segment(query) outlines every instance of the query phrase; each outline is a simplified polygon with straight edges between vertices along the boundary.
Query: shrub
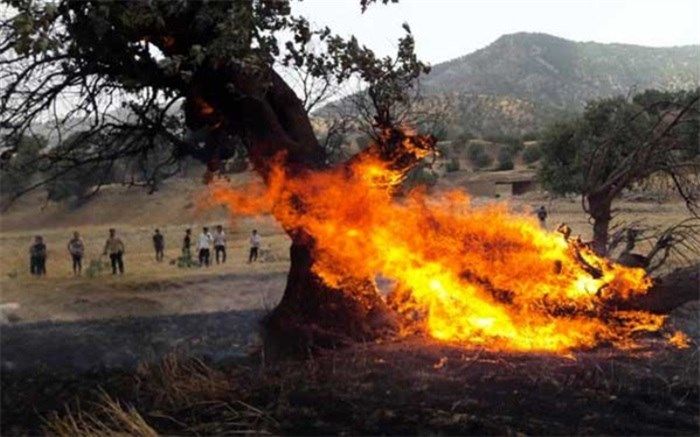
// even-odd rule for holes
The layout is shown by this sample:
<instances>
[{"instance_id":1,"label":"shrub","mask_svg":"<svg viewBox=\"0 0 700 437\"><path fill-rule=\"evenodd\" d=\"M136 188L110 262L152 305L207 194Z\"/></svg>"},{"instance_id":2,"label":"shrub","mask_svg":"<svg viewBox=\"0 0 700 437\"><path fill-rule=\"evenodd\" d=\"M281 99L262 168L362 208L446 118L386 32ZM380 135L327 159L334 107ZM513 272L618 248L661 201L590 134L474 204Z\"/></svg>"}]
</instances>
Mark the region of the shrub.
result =
<instances>
[{"instance_id":1,"label":"shrub","mask_svg":"<svg viewBox=\"0 0 700 437\"><path fill-rule=\"evenodd\" d=\"M176 259L175 262L178 268L186 268L199 267L199 263L195 260L192 258L191 254L183 254Z\"/></svg>"},{"instance_id":2,"label":"shrub","mask_svg":"<svg viewBox=\"0 0 700 437\"><path fill-rule=\"evenodd\" d=\"M460 164L459 160L455 157L453 157L446 165L446 171L449 172L455 172L460 170Z\"/></svg>"},{"instance_id":3,"label":"shrub","mask_svg":"<svg viewBox=\"0 0 700 437\"><path fill-rule=\"evenodd\" d=\"M501 147L498 154L498 161L497 170L501 171L506 170L511 170L514 168L513 157L514 154L512 149L507 147Z\"/></svg>"},{"instance_id":4,"label":"shrub","mask_svg":"<svg viewBox=\"0 0 700 437\"><path fill-rule=\"evenodd\" d=\"M467 148L470 140L474 138L472 134L468 132L464 132L456 137L452 143L452 149L456 155L461 155Z\"/></svg>"},{"instance_id":5,"label":"shrub","mask_svg":"<svg viewBox=\"0 0 700 437\"><path fill-rule=\"evenodd\" d=\"M530 141L534 141L539 139L540 135L539 133L535 131L531 131L526 133L522 135L521 140L524 142Z\"/></svg>"},{"instance_id":6,"label":"shrub","mask_svg":"<svg viewBox=\"0 0 700 437\"><path fill-rule=\"evenodd\" d=\"M0 196L3 200L7 199L29 187L33 181L36 175L37 161L40 157L41 150L45 148L47 144L47 140L42 137L22 137L16 147L16 150L12 153L8 151L2 152L0 171Z\"/></svg>"},{"instance_id":7,"label":"shrub","mask_svg":"<svg viewBox=\"0 0 700 437\"><path fill-rule=\"evenodd\" d=\"M99 276L110 268L110 263L102 258L96 259L90 259L88 266L85 271L87 278L93 278Z\"/></svg>"},{"instance_id":8,"label":"shrub","mask_svg":"<svg viewBox=\"0 0 700 437\"><path fill-rule=\"evenodd\" d=\"M508 135L504 135L498 134L500 135L490 135L484 136L484 139L491 142L499 144L505 144L515 146L521 146L521 139L514 136Z\"/></svg>"},{"instance_id":9,"label":"shrub","mask_svg":"<svg viewBox=\"0 0 700 437\"><path fill-rule=\"evenodd\" d=\"M437 150L440 156L444 157L445 158L449 158L453 155L451 146L452 145L443 143L437 145Z\"/></svg>"},{"instance_id":10,"label":"shrub","mask_svg":"<svg viewBox=\"0 0 700 437\"><path fill-rule=\"evenodd\" d=\"M526 164L531 164L539 160L541 156L541 151L538 145L532 145L534 146L529 146L524 149L523 154L523 159Z\"/></svg>"},{"instance_id":11,"label":"shrub","mask_svg":"<svg viewBox=\"0 0 700 437\"><path fill-rule=\"evenodd\" d=\"M467 150L467 156L469 160L475 168L481 169L491 165L492 161L491 156L487 154L482 143L471 143Z\"/></svg>"}]
</instances>

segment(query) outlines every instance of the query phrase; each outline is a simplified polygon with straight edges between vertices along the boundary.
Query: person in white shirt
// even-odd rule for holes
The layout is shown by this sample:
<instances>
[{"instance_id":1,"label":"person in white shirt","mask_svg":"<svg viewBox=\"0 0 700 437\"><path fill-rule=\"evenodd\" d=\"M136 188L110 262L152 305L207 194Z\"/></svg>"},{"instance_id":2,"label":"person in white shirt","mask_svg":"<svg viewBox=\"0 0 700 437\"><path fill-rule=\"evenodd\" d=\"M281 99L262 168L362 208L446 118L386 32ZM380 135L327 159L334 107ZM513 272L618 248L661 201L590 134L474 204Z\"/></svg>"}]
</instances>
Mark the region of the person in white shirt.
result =
<instances>
[{"instance_id":1,"label":"person in white shirt","mask_svg":"<svg viewBox=\"0 0 700 437\"><path fill-rule=\"evenodd\" d=\"M203 232L199 235L197 245L199 257L199 262L200 266L205 266L209 267L210 263L210 247L213 240L211 235L208 230L208 227L203 227Z\"/></svg>"},{"instance_id":2,"label":"person in white shirt","mask_svg":"<svg viewBox=\"0 0 700 437\"><path fill-rule=\"evenodd\" d=\"M248 263L250 263L257 260L258 256L258 252L261 242L260 236L255 228L250 238L250 248L249 259Z\"/></svg>"},{"instance_id":3,"label":"person in white shirt","mask_svg":"<svg viewBox=\"0 0 700 437\"><path fill-rule=\"evenodd\" d=\"M226 239L225 234L221 225L218 225L213 237L214 246L215 252L216 263L219 264L220 260L220 254L222 255L221 260L222 264L226 262Z\"/></svg>"}]
</instances>

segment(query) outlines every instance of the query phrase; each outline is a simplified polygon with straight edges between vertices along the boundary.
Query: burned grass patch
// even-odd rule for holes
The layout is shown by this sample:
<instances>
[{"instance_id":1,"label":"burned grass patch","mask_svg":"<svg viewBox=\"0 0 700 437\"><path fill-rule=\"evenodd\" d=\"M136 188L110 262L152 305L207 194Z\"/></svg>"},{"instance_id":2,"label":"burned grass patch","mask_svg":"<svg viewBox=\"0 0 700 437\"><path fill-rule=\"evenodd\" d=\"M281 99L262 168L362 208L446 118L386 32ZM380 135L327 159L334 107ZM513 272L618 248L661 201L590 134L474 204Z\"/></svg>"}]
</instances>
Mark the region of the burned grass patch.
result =
<instances>
[{"instance_id":1,"label":"burned grass patch","mask_svg":"<svg viewBox=\"0 0 700 437\"><path fill-rule=\"evenodd\" d=\"M103 425L116 432L136 423L162 434L211 435L242 433L323 434L628 434L696 434L698 430L698 353L696 349L677 350L666 347L659 341L650 341L645 349L633 353L602 349L568 356L495 352L449 346L417 337L397 342L360 345L336 351L329 351L304 359L261 364L259 358L216 366L170 356L158 364L143 365L135 373L68 380L26 380L12 387L3 375L3 436L37 430L26 426L40 417L48 419L43 430L72 429L76 435L82 429L100 429ZM7 427L8 416L16 423Z\"/></svg>"}]
</instances>

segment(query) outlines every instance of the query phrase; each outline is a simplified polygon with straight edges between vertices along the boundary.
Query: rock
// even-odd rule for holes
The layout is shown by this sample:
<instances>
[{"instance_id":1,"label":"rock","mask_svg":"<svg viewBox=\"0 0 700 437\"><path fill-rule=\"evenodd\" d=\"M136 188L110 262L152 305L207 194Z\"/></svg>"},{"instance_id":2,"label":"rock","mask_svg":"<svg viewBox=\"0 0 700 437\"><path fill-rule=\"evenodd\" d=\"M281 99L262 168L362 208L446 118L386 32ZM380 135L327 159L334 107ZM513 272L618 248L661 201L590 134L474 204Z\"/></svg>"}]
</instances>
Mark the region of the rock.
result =
<instances>
[{"instance_id":1,"label":"rock","mask_svg":"<svg viewBox=\"0 0 700 437\"><path fill-rule=\"evenodd\" d=\"M15 302L0 304L0 325L19 322L18 321L22 319L14 313L20 308L20 304Z\"/></svg>"}]
</instances>

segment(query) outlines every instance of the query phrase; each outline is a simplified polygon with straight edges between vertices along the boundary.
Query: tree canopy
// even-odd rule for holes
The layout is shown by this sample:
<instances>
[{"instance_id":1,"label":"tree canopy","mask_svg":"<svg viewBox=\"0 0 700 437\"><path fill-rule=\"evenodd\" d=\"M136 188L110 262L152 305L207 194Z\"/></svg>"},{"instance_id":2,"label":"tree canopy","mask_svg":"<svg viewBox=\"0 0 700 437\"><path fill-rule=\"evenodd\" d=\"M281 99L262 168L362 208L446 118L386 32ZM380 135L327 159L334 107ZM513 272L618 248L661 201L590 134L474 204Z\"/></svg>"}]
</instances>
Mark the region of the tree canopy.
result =
<instances>
[{"instance_id":1,"label":"tree canopy","mask_svg":"<svg viewBox=\"0 0 700 437\"><path fill-rule=\"evenodd\" d=\"M16 150L21 138L32 135L37 125L51 125L57 132L70 133L73 125L88 126L81 137L84 145L100 137L100 147L83 147L79 157L71 157L71 167L128 156L141 156L148 150L168 142L174 161L188 155L208 164L212 171L218 170L222 161L236 155L242 145L256 168L264 170L268 159L283 150L290 162L316 166L325 164L325 151L315 138L302 104L278 71L283 67L303 68L308 75L341 82L355 76L366 84L378 125L391 125L395 117L393 109L409 95L419 75L429 70L414 54L414 41L407 24L395 57L380 57L353 37L347 39L333 34L330 28L313 28L304 17L293 16L289 0L247 0L224 2L178 1L104 1L62 0L56 1L8 0L9 14L0 25L0 115L2 142L9 150ZM364 10L376 1L361 0L358 6Z\"/></svg>"},{"instance_id":2,"label":"tree canopy","mask_svg":"<svg viewBox=\"0 0 700 437\"><path fill-rule=\"evenodd\" d=\"M542 156L539 176L545 188L557 194L576 193L582 195L585 208L594 221L594 237L599 251L605 254L608 226L611 216L611 204L623 190L653 175L661 174L671 179L690 209L697 214L699 182L697 176L700 168L698 142L698 98L700 90L668 92L647 91L630 98L618 97L591 102L580 118L555 124L544 133L540 147Z\"/></svg>"}]
</instances>

